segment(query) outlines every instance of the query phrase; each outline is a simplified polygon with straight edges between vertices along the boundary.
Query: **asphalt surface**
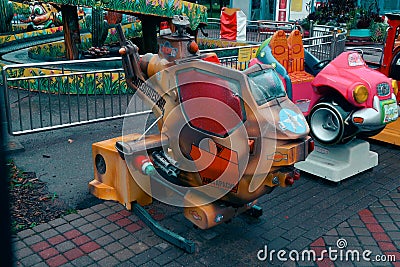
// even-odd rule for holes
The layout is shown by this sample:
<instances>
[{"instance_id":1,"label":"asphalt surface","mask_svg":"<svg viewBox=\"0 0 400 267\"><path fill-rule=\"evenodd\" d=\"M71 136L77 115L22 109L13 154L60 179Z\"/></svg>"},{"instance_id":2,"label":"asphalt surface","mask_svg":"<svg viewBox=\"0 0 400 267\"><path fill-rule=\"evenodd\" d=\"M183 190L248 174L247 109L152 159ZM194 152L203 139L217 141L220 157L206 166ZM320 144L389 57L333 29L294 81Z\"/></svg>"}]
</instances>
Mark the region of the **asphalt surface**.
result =
<instances>
[{"instance_id":1,"label":"asphalt surface","mask_svg":"<svg viewBox=\"0 0 400 267\"><path fill-rule=\"evenodd\" d=\"M25 171L35 172L38 178L47 183L49 191L56 194L72 208L77 209L88 207L99 201L88 192L88 183L94 178L93 163L91 145L96 142L116 137L122 135L123 118L115 120L44 132L12 137L11 140L18 142L24 147L24 151L18 151L9 155L10 158L14 160L17 166ZM139 115L134 118L140 121L153 118L153 115ZM137 132L143 132L142 127L137 126ZM158 130L155 127L150 133ZM135 131L135 125L131 128Z\"/></svg>"},{"instance_id":2,"label":"asphalt surface","mask_svg":"<svg viewBox=\"0 0 400 267\"><path fill-rule=\"evenodd\" d=\"M22 144L24 151L11 154L10 156L15 162L18 167L26 171L35 172L38 178L47 183L50 192L55 193L62 199L72 208L87 207L93 199L88 192L88 184L93 178L93 169L91 151L91 144L106 139L121 135L122 131L122 120L106 122L96 124L39 133L16 137L12 138Z\"/></svg>"},{"instance_id":3,"label":"asphalt surface","mask_svg":"<svg viewBox=\"0 0 400 267\"><path fill-rule=\"evenodd\" d=\"M44 62L41 60L39 60L33 59L28 56L28 52L29 48L22 48L22 49L15 51L11 51L3 55L2 58L3 62L5 62L8 64L12 63L10 64L17 63L15 64L22 63L37 63L39 64Z\"/></svg>"}]
</instances>

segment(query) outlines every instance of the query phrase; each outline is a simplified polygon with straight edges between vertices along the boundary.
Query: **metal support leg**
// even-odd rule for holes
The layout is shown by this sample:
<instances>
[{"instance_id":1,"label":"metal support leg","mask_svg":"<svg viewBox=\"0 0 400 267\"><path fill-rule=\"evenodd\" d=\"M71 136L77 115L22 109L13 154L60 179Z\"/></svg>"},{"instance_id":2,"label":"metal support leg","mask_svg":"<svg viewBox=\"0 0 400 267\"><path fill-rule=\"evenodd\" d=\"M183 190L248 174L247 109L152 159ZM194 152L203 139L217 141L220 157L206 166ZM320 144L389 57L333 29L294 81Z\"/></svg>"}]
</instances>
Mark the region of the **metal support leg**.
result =
<instances>
[{"instance_id":1,"label":"metal support leg","mask_svg":"<svg viewBox=\"0 0 400 267\"><path fill-rule=\"evenodd\" d=\"M163 239L184 250L189 253L195 253L195 244L194 242L183 237L165 228L152 218L148 212L141 206L137 203L133 203L133 210L136 215L157 235Z\"/></svg>"},{"instance_id":2,"label":"metal support leg","mask_svg":"<svg viewBox=\"0 0 400 267\"><path fill-rule=\"evenodd\" d=\"M260 206L256 205L253 206L248 210L245 212L250 216L256 218L260 218L258 217L262 216L263 212L262 208Z\"/></svg>"}]
</instances>

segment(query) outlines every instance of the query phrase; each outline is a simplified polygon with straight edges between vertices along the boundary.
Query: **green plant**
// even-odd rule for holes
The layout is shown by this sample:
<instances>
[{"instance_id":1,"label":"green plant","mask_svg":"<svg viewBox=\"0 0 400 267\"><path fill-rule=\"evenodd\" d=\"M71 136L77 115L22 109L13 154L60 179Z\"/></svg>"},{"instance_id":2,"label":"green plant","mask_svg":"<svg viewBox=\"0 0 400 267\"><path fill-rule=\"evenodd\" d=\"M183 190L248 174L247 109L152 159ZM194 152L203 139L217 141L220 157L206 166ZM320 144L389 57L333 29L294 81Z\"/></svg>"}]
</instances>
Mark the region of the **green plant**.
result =
<instances>
[{"instance_id":1,"label":"green plant","mask_svg":"<svg viewBox=\"0 0 400 267\"><path fill-rule=\"evenodd\" d=\"M20 231L24 229L25 229L26 226L23 224L16 222L17 221L12 221L11 230L12 234L15 234Z\"/></svg>"},{"instance_id":2,"label":"green plant","mask_svg":"<svg viewBox=\"0 0 400 267\"><path fill-rule=\"evenodd\" d=\"M75 209L69 208L71 209L67 209L64 214L63 216L65 216L71 214L77 214L78 213L76 209Z\"/></svg>"},{"instance_id":3,"label":"green plant","mask_svg":"<svg viewBox=\"0 0 400 267\"><path fill-rule=\"evenodd\" d=\"M371 22L382 22L382 19L379 15L379 6L375 3L373 3L368 6L359 6L359 1L353 0L329 0L323 2L314 12L310 13L307 19L315 21L318 24L324 24L337 26L341 25L346 24L347 29L366 29L370 27Z\"/></svg>"},{"instance_id":4,"label":"green plant","mask_svg":"<svg viewBox=\"0 0 400 267\"><path fill-rule=\"evenodd\" d=\"M53 193L51 197L51 201L54 201L57 197L58 199L58 195L55 193Z\"/></svg>"},{"instance_id":5,"label":"green plant","mask_svg":"<svg viewBox=\"0 0 400 267\"><path fill-rule=\"evenodd\" d=\"M102 6L101 5L101 1L96 1L95 5L92 9L92 17L87 21L92 21L92 24L88 26L92 34L92 45L95 47L99 47L104 46L105 41L107 37L109 26L109 25L105 19L104 21L104 11Z\"/></svg>"},{"instance_id":6,"label":"green plant","mask_svg":"<svg viewBox=\"0 0 400 267\"><path fill-rule=\"evenodd\" d=\"M346 26L348 30L352 29L356 29L357 27L358 17L357 19L354 15L354 17L349 18L351 19L346 23Z\"/></svg>"},{"instance_id":7,"label":"green plant","mask_svg":"<svg viewBox=\"0 0 400 267\"><path fill-rule=\"evenodd\" d=\"M386 33L387 27L388 29L388 24L379 22L378 23L374 22L371 22L369 29L370 29L371 35L371 40L374 42L379 43L383 43L384 39L385 40Z\"/></svg>"}]
</instances>

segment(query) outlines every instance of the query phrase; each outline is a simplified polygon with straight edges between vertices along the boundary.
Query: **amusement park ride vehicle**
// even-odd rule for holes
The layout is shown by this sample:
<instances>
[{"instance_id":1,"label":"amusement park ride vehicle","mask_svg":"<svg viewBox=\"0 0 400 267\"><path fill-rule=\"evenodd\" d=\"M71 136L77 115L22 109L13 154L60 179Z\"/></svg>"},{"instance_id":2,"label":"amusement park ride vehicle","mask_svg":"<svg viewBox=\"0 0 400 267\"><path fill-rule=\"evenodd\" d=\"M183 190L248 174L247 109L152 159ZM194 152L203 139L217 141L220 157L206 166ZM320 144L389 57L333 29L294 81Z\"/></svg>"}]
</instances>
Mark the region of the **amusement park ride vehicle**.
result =
<instances>
[{"instance_id":1,"label":"amusement park ride vehicle","mask_svg":"<svg viewBox=\"0 0 400 267\"><path fill-rule=\"evenodd\" d=\"M255 204L258 198L279 186L284 187L292 185L301 176L293 166L296 162L303 161L313 149L313 143L308 135L309 129L303 114L287 97L283 83L272 66L258 63L242 72L222 66L214 53L200 54L195 39L184 32L189 22L183 17L177 16L172 19L177 32L159 37L159 54L146 54L140 58L137 47L125 38L120 30L120 42L126 81L141 99L152 107L160 133L155 135L137 134L127 131L121 137L93 144L95 179L89 183L90 191L99 198L117 200L129 209L133 208L149 224L154 225L141 207L151 202L155 198L169 204L183 207L185 217L202 230L228 221L246 211L257 218L263 211ZM171 240L171 234L167 234L169 241L192 252L193 247L182 245L182 237ZM125 120L123 126L129 128L129 122Z\"/></svg>"},{"instance_id":2,"label":"amusement park ride vehicle","mask_svg":"<svg viewBox=\"0 0 400 267\"><path fill-rule=\"evenodd\" d=\"M311 134L316 141L324 145L331 145L350 142L356 135L371 136L383 130L387 124L396 120L398 116L398 110L396 98L397 82L374 70L367 66L359 53L355 52L344 52L331 61L320 61L304 50L301 34L298 30L292 31L287 39L284 31L279 30L272 37L264 42L259 49L256 60L250 64L257 62L269 64L273 63L277 65L277 70L284 79L289 97L294 103L300 107L304 115L308 117Z\"/></svg>"},{"instance_id":3,"label":"amusement park ride vehicle","mask_svg":"<svg viewBox=\"0 0 400 267\"><path fill-rule=\"evenodd\" d=\"M296 29L287 37L283 31L278 31L261 45L255 58L249 65L258 63L275 64L278 72L284 80L289 97L303 112L308 119L311 135L316 142L316 148L305 161L295 164L296 168L326 179L337 182L378 165L378 157L377 153L370 151L368 142L356 139L357 136L372 136L383 130L388 123L395 121L398 117L398 108L396 98L397 83L383 74L368 67L358 52L352 51L342 53L332 61L320 61L303 48L301 33Z\"/></svg>"}]
</instances>

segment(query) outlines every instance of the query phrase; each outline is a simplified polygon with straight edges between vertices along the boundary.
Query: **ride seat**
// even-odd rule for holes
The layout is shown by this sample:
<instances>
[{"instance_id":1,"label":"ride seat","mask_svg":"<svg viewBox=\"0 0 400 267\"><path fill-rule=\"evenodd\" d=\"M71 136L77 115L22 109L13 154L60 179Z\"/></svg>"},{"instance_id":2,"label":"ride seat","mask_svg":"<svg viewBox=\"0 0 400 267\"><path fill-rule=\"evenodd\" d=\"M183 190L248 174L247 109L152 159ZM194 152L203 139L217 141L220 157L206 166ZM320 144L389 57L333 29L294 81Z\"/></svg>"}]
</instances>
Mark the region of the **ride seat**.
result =
<instances>
[{"instance_id":1,"label":"ride seat","mask_svg":"<svg viewBox=\"0 0 400 267\"><path fill-rule=\"evenodd\" d=\"M272 54L277 61L288 71L289 70L288 65L289 67L289 48L285 32L282 30L277 30L273 35L270 40L269 45L271 49Z\"/></svg>"},{"instance_id":2,"label":"ride seat","mask_svg":"<svg viewBox=\"0 0 400 267\"><path fill-rule=\"evenodd\" d=\"M228 78L220 77L216 74L210 72L193 69L189 69L177 73L178 92L181 104L181 108L187 120L192 127L206 132L215 136L224 137L228 136L231 132L244 122L245 118L245 112L243 108L242 100L239 96L239 89L230 84Z\"/></svg>"},{"instance_id":3,"label":"ride seat","mask_svg":"<svg viewBox=\"0 0 400 267\"><path fill-rule=\"evenodd\" d=\"M288 72L293 84L296 83L311 82L315 77L305 71L304 53L304 49L301 32L298 30L293 30L290 34L287 40L289 49L289 57Z\"/></svg>"}]
</instances>

